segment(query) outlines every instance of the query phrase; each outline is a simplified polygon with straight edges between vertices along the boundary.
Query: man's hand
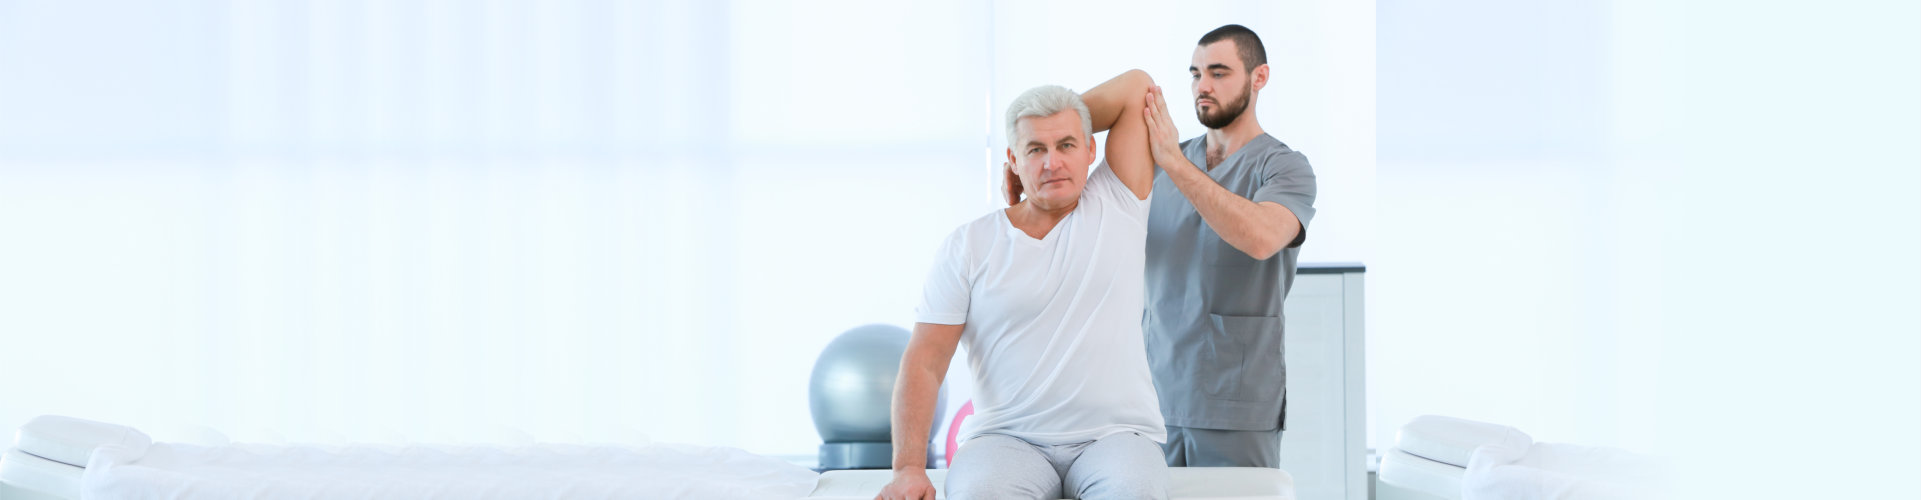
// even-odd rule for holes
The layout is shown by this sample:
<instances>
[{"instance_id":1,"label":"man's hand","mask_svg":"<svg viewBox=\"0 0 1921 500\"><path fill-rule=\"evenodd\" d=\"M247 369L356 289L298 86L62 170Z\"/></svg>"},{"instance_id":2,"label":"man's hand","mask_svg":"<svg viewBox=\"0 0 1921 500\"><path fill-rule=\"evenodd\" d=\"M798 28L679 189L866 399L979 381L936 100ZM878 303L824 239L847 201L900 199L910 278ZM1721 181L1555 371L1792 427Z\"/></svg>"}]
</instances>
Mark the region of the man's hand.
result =
<instances>
[{"instance_id":1,"label":"man's hand","mask_svg":"<svg viewBox=\"0 0 1921 500\"><path fill-rule=\"evenodd\" d=\"M1164 169L1191 166L1180 149L1178 134L1166 105L1162 89L1158 86L1151 86L1144 97L1146 104L1143 108L1144 119L1147 125L1149 149L1154 162Z\"/></svg>"},{"instance_id":2,"label":"man's hand","mask_svg":"<svg viewBox=\"0 0 1921 500\"><path fill-rule=\"evenodd\" d=\"M1014 170L1014 163L1010 158L1003 166L1005 179L1004 188L1004 192L1007 198L1008 205L1011 206L1018 204L1021 200L1021 196L1023 192L1023 187L1019 177Z\"/></svg>"},{"instance_id":3,"label":"man's hand","mask_svg":"<svg viewBox=\"0 0 1921 500\"><path fill-rule=\"evenodd\" d=\"M876 500L936 500L936 491L923 469L901 469L895 471L893 480L882 489Z\"/></svg>"}]
</instances>

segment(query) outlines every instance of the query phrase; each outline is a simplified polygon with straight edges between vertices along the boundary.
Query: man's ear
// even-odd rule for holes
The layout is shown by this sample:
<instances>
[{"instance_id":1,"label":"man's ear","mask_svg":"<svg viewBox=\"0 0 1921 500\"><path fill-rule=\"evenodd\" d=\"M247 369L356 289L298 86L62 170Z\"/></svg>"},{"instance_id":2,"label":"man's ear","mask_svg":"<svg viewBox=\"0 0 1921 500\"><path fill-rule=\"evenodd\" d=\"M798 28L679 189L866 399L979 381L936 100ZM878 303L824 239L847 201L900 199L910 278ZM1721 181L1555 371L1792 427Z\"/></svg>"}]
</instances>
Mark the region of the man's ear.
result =
<instances>
[{"instance_id":1,"label":"man's ear","mask_svg":"<svg viewBox=\"0 0 1921 500\"><path fill-rule=\"evenodd\" d=\"M1270 66L1267 64L1262 64L1254 69L1252 73L1252 86L1255 91L1261 90L1268 81L1270 74Z\"/></svg>"},{"instance_id":2,"label":"man's ear","mask_svg":"<svg viewBox=\"0 0 1921 500\"><path fill-rule=\"evenodd\" d=\"M1007 161L1011 170L1016 163L1015 155L1014 155L1010 145L1010 147L1006 149Z\"/></svg>"}]
</instances>

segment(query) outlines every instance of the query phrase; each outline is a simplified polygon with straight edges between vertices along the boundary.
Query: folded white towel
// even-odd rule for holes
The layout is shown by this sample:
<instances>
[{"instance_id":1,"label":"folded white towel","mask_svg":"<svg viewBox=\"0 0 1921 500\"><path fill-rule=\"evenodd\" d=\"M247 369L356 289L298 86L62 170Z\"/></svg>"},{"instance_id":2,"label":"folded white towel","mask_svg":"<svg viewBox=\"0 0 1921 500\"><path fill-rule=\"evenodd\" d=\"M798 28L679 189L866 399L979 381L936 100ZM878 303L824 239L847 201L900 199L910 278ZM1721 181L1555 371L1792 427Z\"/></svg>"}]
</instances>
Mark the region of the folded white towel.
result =
<instances>
[{"instance_id":1,"label":"folded white towel","mask_svg":"<svg viewBox=\"0 0 1921 500\"><path fill-rule=\"evenodd\" d=\"M1666 468L1659 460L1617 449L1554 443L1535 443L1525 447L1497 444L1483 445L1474 451L1462 480L1462 500L1500 500L1513 499L1546 500L1654 499L1663 498L1668 478Z\"/></svg>"},{"instance_id":2,"label":"folded white towel","mask_svg":"<svg viewBox=\"0 0 1921 500\"><path fill-rule=\"evenodd\" d=\"M1436 415L1422 415L1411 420L1400 428L1395 445L1399 449L1415 456L1458 467L1466 467L1475 449L1485 445L1493 445L1524 450L1534 442L1529 435L1513 427L1509 426Z\"/></svg>"},{"instance_id":3,"label":"folded white towel","mask_svg":"<svg viewBox=\"0 0 1921 500\"><path fill-rule=\"evenodd\" d=\"M45 415L34 418L16 432L15 449L38 457L73 466L85 466L95 449L107 446L122 448L137 455L144 452L153 443L149 436L131 427L56 415Z\"/></svg>"}]
</instances>

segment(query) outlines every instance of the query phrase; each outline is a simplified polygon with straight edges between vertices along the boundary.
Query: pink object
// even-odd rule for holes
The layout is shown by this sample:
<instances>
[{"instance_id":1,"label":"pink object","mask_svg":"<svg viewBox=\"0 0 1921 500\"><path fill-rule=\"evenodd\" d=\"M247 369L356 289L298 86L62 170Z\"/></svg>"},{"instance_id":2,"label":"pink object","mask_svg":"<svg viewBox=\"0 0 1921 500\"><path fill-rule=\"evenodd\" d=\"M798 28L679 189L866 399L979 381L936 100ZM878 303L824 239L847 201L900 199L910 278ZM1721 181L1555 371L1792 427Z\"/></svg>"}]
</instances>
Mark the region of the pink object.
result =
<instances>
[{"instance_id":1,"label":"pink object","mask_svg":"<svg viewBox=\"0 0 1921 500\"><path fill-rule=\"evenodd\" d=\"M958 449L957 438L963 420L974 413L971 398L956 412L950 425L946 440L946 467L951 468Z\"/></svg>"}]
</instances>

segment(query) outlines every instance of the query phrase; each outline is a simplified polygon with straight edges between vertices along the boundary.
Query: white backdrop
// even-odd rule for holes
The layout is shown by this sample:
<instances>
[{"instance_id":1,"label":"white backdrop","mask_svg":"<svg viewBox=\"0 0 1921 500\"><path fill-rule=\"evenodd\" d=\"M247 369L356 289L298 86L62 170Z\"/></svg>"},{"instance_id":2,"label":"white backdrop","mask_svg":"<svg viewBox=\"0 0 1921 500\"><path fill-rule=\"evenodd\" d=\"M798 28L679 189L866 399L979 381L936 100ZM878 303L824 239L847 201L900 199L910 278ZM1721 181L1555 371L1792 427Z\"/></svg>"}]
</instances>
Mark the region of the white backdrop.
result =
<instances>
[{"instance_id":1,"label":"white backdrop","mask_svg":"<svg viewBox=\"0 0 1921 500\"><path fill-rule=\"evenodd\" d=\"M0 2L0 368L41 383L9 383L0 395L0 429L48 412L133 424L163 439L202 440L210 429L244 441L675 441L740 446L761 453L811 454L818 440L806 410L806 381L814 356L838 332L873 321L907 326L934 245L956 225L993 209L1002 109L1011 93L1044 82L1084 89L1127 68L1145 68L1182 98L1191 44L1209 28L1235 21L1259 30L1278 69L1259 110L1269 131L1312 157L1321 181L1320 216L1303 260L1366 260L1373 221L1372 2L1222 2L1179 7L1156 3L559 1L251 2ZM1178 116L1184 136L1201 131L1191 116Z\"/></svg>"},{"instance_id":2,"label":"white backdrop","mask_svg":"<svg viewBox=\"0 0 1921 500\"><path fill-rule=\"evenodd\" d=\"M1912 146L1921 133L1920 7L1910 2L1850 1L1813 6L1762 2L1641 0L1546 2L1491 0L1439 3L1396 0L1379 3L1379 242L1370 270L1370 385L1378 444L1414 415L1433 413L1511 424L1545 441L1621 447L1671 458L1682 487L1671 498L1844 498L1880 496L1920 467L1921 398L1915 397L1921 347L1921 196L1921 151Z\"/></svg>"}]
</instances>

